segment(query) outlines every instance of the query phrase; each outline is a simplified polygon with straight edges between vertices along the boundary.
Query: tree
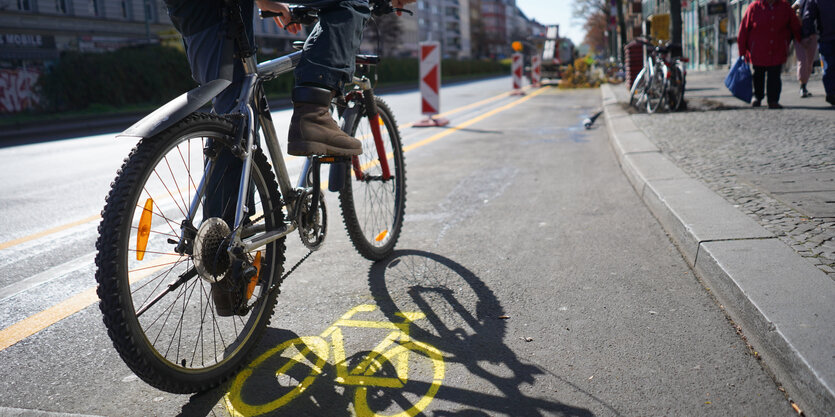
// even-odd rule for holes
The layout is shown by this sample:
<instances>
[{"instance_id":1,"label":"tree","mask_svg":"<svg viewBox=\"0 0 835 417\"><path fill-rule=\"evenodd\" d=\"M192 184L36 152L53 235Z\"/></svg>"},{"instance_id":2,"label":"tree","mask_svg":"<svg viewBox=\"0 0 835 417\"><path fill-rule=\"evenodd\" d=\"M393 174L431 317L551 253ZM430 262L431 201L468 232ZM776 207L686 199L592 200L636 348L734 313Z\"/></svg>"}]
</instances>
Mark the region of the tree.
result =
<instances>
[{"instance_id":1,"label":"tree","mask_svg":"<svg viewBox=\"0 0 835 417\"><path fill-rule=\"evenodd\" d=\"M608 19L605 13L601 12L598 12L589 16L583 26L583 27L586 32L583 42L591 47L591 49L598 53L604 52L608 48L608 43L606 33L608 23Z\"/></svg>"},{"instance_id":2,"label":"tree","mask_svg":"<svg viewBox=\"0 0 835 417\"><path fill-rule=\"evenodd\" d=\"M587 31L585 42L598 53L609 52L610 43L612 36L609 31L610 9L609 0L574 0L573 6L573 14L575 18L585 21L584 27Z\"/></svg>"},{"instance_id":3,"label":"tree","mask_svg":"<svg viewBox=\"0 0 835 417\"><path fill-rule=\"evenodd\" d=\"M673 55L681 55L681 50L679 49L682 44L682 29L681 6L681 0L670 0L671 29L671 41L675 46L679 50L673 51Z\"/></svg>"}]
</instances>

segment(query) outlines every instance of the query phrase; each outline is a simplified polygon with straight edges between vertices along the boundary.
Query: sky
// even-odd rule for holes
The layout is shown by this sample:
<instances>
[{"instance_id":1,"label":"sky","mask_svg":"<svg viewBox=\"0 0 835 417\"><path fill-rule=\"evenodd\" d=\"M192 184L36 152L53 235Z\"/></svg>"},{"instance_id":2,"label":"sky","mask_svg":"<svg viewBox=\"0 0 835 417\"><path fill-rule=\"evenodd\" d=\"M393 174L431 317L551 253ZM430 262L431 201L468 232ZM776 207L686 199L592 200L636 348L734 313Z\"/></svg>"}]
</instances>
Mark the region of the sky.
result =
<instances>
[{"instance_id":1,"label":"sky","mask_svg":"<svg viewBox=\"0 0 835 417\"><path fill-rule=\"evenodd\" d=\"M570 38L577 46L581 43L586 33L582 30L582 22L572 18L572 8L574 0L516 0L516 4L528 18L532 18L543 24L560 24L560 36Z\"/></svg>"}]
</instances>

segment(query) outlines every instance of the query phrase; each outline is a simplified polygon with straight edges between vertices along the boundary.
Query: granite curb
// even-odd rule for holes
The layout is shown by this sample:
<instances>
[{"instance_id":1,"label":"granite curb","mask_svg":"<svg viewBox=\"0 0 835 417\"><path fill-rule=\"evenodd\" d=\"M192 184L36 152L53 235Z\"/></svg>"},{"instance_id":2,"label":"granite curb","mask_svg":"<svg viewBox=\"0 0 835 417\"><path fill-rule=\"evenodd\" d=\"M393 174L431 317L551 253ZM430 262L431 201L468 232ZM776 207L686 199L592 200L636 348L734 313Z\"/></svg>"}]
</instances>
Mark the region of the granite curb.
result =
<instances>
[{"instance_id":1,"label":"granite curb","mask_svg":"<svg viewBox=\"0 0 835 417\"><path fill-rule=\"evenodd\" d=\"M675 243L686 260L738 326L779 383L808 416L826 416L835 414L835 320L835 283L823 272L812 265L774 235L737 209L698 180L693 179L662 153L634 122L615 93L613 85L601 86L603 108L612 148L625 175L640 197Z\"/></svg>"}]
</instances>

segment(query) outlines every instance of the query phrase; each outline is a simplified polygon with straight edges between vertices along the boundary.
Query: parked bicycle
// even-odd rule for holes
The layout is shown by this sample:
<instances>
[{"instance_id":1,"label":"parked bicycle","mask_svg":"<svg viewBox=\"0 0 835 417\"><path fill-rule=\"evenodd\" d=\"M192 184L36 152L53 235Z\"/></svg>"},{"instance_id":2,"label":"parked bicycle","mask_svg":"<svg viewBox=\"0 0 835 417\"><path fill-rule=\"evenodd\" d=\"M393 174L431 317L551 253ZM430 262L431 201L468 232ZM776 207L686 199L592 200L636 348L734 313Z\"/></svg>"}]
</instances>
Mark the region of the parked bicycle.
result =
<instances>
[{"instance_id":1,"label":"parked bicycle","mask_svg":"<svg viewBox=\"0 0 835 417\"><path fill-rule=\"evenodd\" d=\"M357 73L345 94L332 102L344 131L363 142L363 153L359 157L345 158L315 156L307 158L295 186L291 183L262 83L292 71L301 59L301 51L258 64L248 47L238 54L247 75L236 110L229 114L209 114L198 110L229 85L229 80L213 80L169 102L120 135L141 138L120 169L108 195L99 229L96 263L100 306L108 333L125 363L142 379L157 388L174 393L199 392L218 385L240 370L264 331L274 310L281 281L325 241L328 217L320 177L320 165L330 164L329 190L338 191L342 215L350 240L361 255L375 261L389 256L399 238L405 210L405 165L398 128L390 108L375 95L367 71L380 61L376 55L357 55ZM233 222L205 215L207 184L215 171L215 159L224 147L243 162ZM285 237L297 230L309 253L285 273ZM226 1L237 45L248 45L238 0ZM216 309L211 287L223 283L233 295L231 316ZM292 10L293 23L315 23L317 8L299 7ZM387 0L371 0L372 13L378 16L396 11Z\"/></svg>"},{"instance_id":2,"label":"parked bicycle","mask_svg":"<svg viewBox=\"0 0 835 417\"><path fill-rule=\"evenodd\" d=\"M636 38L635 40L649 48L649 52L643 69L638 73L630 91L630 106L645 110L649 113L654 113L663 109L674 111L683 109L685 105L684 96L686 85L686 71L685 64L690 59L679 56L672 56L672 50L676 49L672 43L668 43L662 46L652 42L651 38Z\"/></svg>"}]
</instances>

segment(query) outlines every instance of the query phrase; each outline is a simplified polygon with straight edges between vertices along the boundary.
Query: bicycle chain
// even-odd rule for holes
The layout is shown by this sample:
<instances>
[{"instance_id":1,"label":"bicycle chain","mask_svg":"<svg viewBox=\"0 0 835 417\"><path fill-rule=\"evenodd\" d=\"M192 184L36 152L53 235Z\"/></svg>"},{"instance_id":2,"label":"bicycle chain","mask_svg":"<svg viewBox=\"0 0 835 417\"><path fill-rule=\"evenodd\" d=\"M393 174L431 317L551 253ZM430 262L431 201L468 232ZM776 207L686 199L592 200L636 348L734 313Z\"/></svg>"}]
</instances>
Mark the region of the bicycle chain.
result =
<instances>
[{"instance_id":1,"label":"bicycle chain","mask_svg":"<svg viewBox=\"0 0 835 417\"><path fill-rule=\"evenodd\" d=\"M280 278L278 282L273 284L269 291L270 297L273 292L278 290L279 287L287 277L297 269L314 251L311 250L304 256Z\"/></svg>"}]
</instances>

